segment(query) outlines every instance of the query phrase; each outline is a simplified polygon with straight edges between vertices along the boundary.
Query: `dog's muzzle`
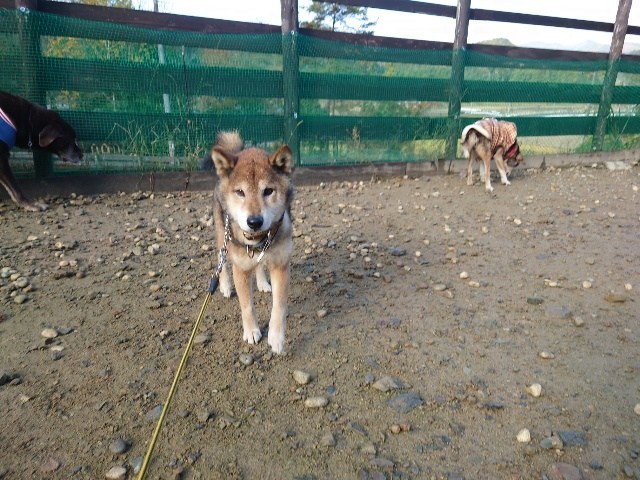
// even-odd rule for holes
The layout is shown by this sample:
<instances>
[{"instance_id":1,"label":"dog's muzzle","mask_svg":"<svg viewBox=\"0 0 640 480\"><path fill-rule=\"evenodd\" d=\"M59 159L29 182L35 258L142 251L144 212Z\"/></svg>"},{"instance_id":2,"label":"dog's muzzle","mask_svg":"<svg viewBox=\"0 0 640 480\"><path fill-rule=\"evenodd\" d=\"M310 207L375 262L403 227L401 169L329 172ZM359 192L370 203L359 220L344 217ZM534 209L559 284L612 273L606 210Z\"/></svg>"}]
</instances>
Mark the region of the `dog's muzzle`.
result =
<instances>
[{"instance_id":1,"label":"dog's muzzle","mask_svg":"<svg viewBox=\"0 0 640 480\"><path fill-rule=\"evenodd\" d=\"M269 231L267 231L247 232L243 231L242 233L244 238L249 241L258 241L264 239L269 233Z\"/></svg>"},{"instance_id":2,"label":"dog's muzzle","mask_svg":"<svg viewBox=\"0 0 640 480\"><path fill-rule=\"evenodd\" d=\"M508 165L512 167L519 165L520 161L517 156L521 153L520 152L518 143L516 142L505 152L504 157Z\"/></svg>"},{"instance_id":3,"label":"dog's muzzle","mask_svg":"<svg viewBox=\"0 0 640 480\"><path fill-rule=\"evenodd\" d=\"M260 234L260 230L264 222L263 216L259 215L252 215L247 218L246 222L249 228L251 228L252 232L244 232L245 238L249 239L248 235Z\"/></svg>"},{"instance_id":4,"label":"dog's muzzle","mask_svg":"<svg viewBox=\"0 0 640 480\"><path fill-rule=\"evenodd\" d=\"M57 153L59 159L63 162L73 164L78 164L83 162L84 155L82 151L78 145L74 143L70 145L65 149Z\"/></svg>"}]
</instances>

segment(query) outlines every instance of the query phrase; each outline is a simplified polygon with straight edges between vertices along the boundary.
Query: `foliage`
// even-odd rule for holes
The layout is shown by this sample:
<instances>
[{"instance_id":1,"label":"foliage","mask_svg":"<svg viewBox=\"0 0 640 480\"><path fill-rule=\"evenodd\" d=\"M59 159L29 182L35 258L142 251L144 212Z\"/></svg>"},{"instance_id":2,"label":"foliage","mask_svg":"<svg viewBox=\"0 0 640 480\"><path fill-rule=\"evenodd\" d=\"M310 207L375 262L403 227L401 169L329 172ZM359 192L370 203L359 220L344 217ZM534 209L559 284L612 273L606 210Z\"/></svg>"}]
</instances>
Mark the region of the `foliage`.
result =
<instances>
[{"instance_id":1,"label":"foliage","mask_svg":"<svg viewBox=\"0 0 640 480\"><path fill-rule=\"evenodd\" d=\"M325 3L313 1L307 10L313 15L312 21L302 22L301 27L325 30L355 33L373 34L372 28L376 25L377 21L370 21L368 17L368 9L366 8L340 5L335 3Z\"/></svg>"},{"instance_id":2,"label":"foliage","mask_svg":"<svg viewBox=\"0 0 640 480\"><path fill-rule=\"evenodd\" d=\"M482 44L498 46L515 46L511 41L505 38L494 38L496 39L491 39L483 41L478 42L478 44Z\"/></svg>"}]
</instances>

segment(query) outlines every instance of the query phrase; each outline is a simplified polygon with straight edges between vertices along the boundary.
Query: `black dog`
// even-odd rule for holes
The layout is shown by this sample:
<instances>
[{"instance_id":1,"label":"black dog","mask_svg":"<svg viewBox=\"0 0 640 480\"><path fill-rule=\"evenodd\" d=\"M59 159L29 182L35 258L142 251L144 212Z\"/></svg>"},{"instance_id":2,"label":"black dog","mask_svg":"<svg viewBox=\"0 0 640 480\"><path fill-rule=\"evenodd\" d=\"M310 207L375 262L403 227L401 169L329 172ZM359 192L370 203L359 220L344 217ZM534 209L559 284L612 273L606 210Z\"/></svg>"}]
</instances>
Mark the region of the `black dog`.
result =
<instances>
[{"instance_id":1,"label":"black dog","mask_svg":"<svg viewBox=\"0 0 640 480\"><path fill-rule=\"evenodd\" d=\"M55 112L44 108L25 99L5 92L0 92L0 181L16 204L29 211L42 211L48 208L46 204L28 201L18 186L9 165L10 150L15 146L46 151L57 155L63 162L78 163L82 161L83 154L76 142L76 135L74 129Z\"/></svg>"}]
</instances>

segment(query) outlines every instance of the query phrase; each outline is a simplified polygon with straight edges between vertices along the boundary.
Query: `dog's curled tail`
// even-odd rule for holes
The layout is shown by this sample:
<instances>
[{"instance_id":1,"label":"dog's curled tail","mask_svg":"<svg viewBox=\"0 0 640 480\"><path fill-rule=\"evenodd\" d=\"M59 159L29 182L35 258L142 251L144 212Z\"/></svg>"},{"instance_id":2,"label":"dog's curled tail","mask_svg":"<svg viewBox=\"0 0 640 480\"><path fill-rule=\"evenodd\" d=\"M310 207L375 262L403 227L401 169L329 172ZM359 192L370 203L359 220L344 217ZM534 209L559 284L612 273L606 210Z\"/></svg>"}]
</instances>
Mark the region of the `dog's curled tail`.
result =
<instances>
[{"instance_id":1,"label":"dog's curled tail","mask_svg":"<svg viewBox=\"0 0 640 480\"><path fill-rule=\"evenodd\" d=\"M466 126L463 130L461 136L461 146L465 158L469 158L470 152L480 140L480 135L491 140L491 132L486 127L484 123L486 119L485 119Z\"/></svg>"},{"instance_id":2,"label":"dog's curled tail","mask_svg":"<svg viewBox=\"0 0 640 480\"><path fill-rule=\"evenodd\" d=\"M461 138L461 145L463 154L465 158L469 158L471 150L473 149L478 142L479 139L477 134L473 128L466 127L463 132Z\"/></svg>"},{"instance_id":3,"label":"dog's curled tail","mask_svg":"<svg viewBox=\"0 0 640 480\"><path fill-rule=\"evenodd\" d=\"M237 129L232 131L225 131L219 132L216 138L216 145L224 150L229 153L236 154L243 150L244 146L244 143Z\"/></svg>"}]
</instances>

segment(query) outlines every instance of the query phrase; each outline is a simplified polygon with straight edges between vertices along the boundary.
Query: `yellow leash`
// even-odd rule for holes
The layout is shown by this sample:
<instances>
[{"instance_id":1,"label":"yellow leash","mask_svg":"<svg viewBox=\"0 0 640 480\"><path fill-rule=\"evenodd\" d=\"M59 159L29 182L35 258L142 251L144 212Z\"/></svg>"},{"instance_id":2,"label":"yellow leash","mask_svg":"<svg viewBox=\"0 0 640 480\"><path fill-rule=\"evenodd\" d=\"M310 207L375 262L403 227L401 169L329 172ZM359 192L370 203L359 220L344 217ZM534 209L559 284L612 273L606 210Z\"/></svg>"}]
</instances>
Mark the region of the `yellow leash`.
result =
<instances>
[{"instance_id":1,"label":"yellow leash","mask_svg":"<svg viewBox=\"0 0 640 480\"><path fill-rule=\"evenodd\" d=\"M206 296L197 319L195 323L188 342L177 370L165 402L162 409L161 413L146 454L138 476L138 480L143 480L145 476L150 460L166 414L169 408L170 403L177 387L179 379L193 344L196 333L209 303L213 292L209 291Z\"/></svg>"},{"instance_id":2,"label":"yellow leash","mask_svg":"<svg viewBox=\"0 0 640 480\"><path fill-rule=\"evenodd\" d=\"M213 294L216 290L219 284L219 277L225 263L227 254L227 244L230 237L230 221L228 215L225 219L225 233L223 245L218 252L218 264L215 272L211 278L209 288L199 314L193 328L188 342L177 370L153 434L137 479L142 480L144 479L157 440L172 399L178 384L181 374L191 350L196 333Z\"/></svg>"}]
</instances>

